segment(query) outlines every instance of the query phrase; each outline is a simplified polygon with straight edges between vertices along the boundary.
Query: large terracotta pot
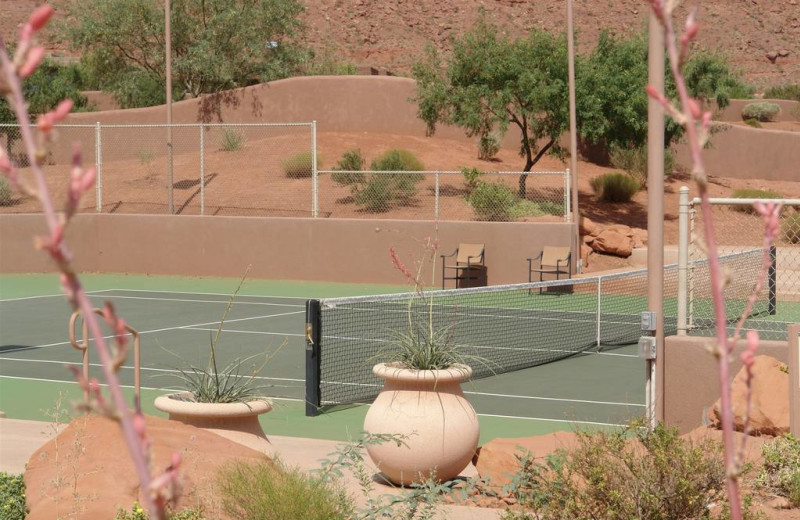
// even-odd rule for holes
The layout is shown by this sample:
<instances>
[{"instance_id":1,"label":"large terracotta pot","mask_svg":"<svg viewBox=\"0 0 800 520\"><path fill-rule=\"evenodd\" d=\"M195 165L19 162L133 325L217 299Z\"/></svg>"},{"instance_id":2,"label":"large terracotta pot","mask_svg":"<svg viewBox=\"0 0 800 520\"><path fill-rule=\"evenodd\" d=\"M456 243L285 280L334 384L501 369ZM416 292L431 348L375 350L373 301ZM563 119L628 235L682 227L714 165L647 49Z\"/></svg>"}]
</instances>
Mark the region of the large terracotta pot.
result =
<instances>
[{"instance_id":1,"label":"large terracotta pot","mask_svg":"<svg viewBox=\"0 0 800 520\"><path fill-rule=\"evenodd\" d=\"M169 414L169 419L192 425L218 434L233 441L263 452L271 453L271 446L259 422L258 415L271 411L272 405L266 400L256 400L240 403L199 403L190 401L186 399L191 394L185 392L174 394L168 394L157 397L154 404L157 409Z\"/></svg>"},{"instance_id":2,"label":"large terracotta pot","mask_svg":"<svg viewBox=\"0 0 800 520\"><path fill-rule=\"evenodd\" d=\"M367 446L367 451L373 461L389 481L400 485L426 481L433 473L438 481L446 481L455 477L469 464L475 453L479 439L479 423L474 409L464 396L460 384L471 376L472 370L467 366L456 366L443 370L413 370L387 364L378 364L372 369L375 375L385 380L384 387L370 408L365 419L364 430L372 434L398 434L406 437L404 446L399 446L394 442L385 442Z\"/></svg>"}]
</instances>

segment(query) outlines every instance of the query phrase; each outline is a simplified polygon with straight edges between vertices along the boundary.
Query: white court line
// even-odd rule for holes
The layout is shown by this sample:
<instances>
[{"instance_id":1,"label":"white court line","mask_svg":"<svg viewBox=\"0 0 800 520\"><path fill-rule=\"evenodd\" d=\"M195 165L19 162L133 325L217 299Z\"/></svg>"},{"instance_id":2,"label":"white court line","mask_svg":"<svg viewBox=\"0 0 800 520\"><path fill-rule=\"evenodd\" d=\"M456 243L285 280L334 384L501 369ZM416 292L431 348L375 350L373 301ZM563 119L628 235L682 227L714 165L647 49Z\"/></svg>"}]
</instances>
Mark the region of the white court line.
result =
<instances>
[{"instance_id":1,"label":"white court line","mask_svg":"<svg viewBox=\"0 0 800 520\"><path fill-rule=\"evenodd\" d=\"M305 334L287 333L270 332L262 331L252 331L224 328L223 332L228 332L249 334L268 335L272 335L290 337L297 337L306 338ZM190 327L185 330L210 331L216 331L216 328L198 328Z\"/></svg>"},{"instance_id":2,"label":"white court line","mask_svg":"<svg viewBox=\"0 0 800 520\"><path fill-rule=\"evenodd\" d=\"M164 294L183 294L198 295L219 296L223 296L229 299L231 295L227 293L195 292L181 291L173 291L133 289L107 289L93 292L112 292L116 291L123 292L138 292ZM308 298L298 297L277 296L265 295L249 295L239 293L243 297L266 298L282 299L305 300Z\"/></svg>"},{"instance_id":3,"label":"white court line","mask_svg":"<svg viewBox=\"0 0 800 520\"><path fill-rule=\"evenodd\" d=\"M65 294L61 293L58 294L44 295L24 297L4 299L0 299L0 303L18 301L36 299L50 298L57 297L65 298ZM91 291L85 293L88 295L92 295L96 292L102 292L100 291Z\"/></svg>"},{"instance_id":4,"label":"white court line","mask_svg":"<svg viewBox=\"0 0 800 520\"><path fill-rule=\"evenodd\" d=\"M647 407L643 404L624 403L575 399L557 398L531 396L527 396L508 394L502 394L478 392L468 391L464 391L464 394L483 396L508 398L521 399L527 399L562 402L570 402L605 405L620 406L624 406Z\"/></svg>"},{"instance_id":5,"label":"white court line","mask_svg":"<svg viewBox=\"0 0 800 520\"><path fill-rule=\"evenodd\" d=\"M214 325L219 324L219 320L215 321L175 327L170 327L143 331L139 331L139 335L175 330L190 329L193 327L201 327L207 325ZM243 318L225 320L225 323L229 323L259 319L263 319L281 316L304 313L304 311L295 311L293 312ZM46 348L71 344L67 341L48 344L29 346L18 349L4 351L7 352L16 352L30 349L31 348ZM114 335L104 336L104 339L109 339L114 337ZM89 341L94 341L94 339L90 337Z\"/></svg>"},{"instance_id":6,"label":"white court line","mask_svg":"<svg viewBox=\"0 0 800 520\"><path fill-rule=\"evenodd\" d=\"M209 303L224 304L228 305L229 301L217 300L204 300L188 299L166 298L145 297L131 296L112 296L93 294L89 296L94 296L100 298L125 299L148 300L171 302ZM269 303L265 302L249 302L237 300L233 302L233 306L246 305L276 306L283 307L305 307L304 305L294 304Z\"/></svg>"},{"instance_id":7,"label":"white court line","mask_svg":"<svg viewBox=\"0 0 800 520\"><path fill-rule=\"evenodd\" d=\"M45 382L65 384L75 384L74 381L57 380L38 378L28 378L24 377L0 375L0 379L8 379L30 381ZM267 400L305 402L305 399L282 397L274 397L270 396ZM148 390L164 392L173 392L177 389L161 388L139 386L141 390ZM133 389L135 387L131 385L120 385L121 388ZM108 387L108 383L100 383L100 387Z\"/></svg>"},{"instance_id":8,"label":"white court line","mask_svg":"<svg viewBox=\"0 0 800 520\"><path fill-rule=\"evenodd\" d=\"M66 365L71 365L82 366L82 362L75 362L55 360L35 360L20 358L16 358L0 357L0 361L13 361L27 363L40 363ZM304 379L271 377L267 376L255 376L254 379L299 382L304 382ZM141 367L140 371L147 371L173 373L177 374L181 372L177 369L165 369L149 367ZM124 365L119 368L123 369L134 370L133 366ZM90 367L101 367L102 365L98 363L90 363Z\"/></svg>"},{"instance_id":9,"label":"white court line","mask_svg":"<svg viewBox=\"0 0 800 520\"><path fill-rule=\"evenodd\" d=\"M484 414L478 413L477 416L511 419L533 420L547 422L557 422L571 424L581 424L605 426L624 427L628 425L622 424L609 423L586 421L574 420L528 417L513 416L492 414Z\"/></svg>"}]
</instances>

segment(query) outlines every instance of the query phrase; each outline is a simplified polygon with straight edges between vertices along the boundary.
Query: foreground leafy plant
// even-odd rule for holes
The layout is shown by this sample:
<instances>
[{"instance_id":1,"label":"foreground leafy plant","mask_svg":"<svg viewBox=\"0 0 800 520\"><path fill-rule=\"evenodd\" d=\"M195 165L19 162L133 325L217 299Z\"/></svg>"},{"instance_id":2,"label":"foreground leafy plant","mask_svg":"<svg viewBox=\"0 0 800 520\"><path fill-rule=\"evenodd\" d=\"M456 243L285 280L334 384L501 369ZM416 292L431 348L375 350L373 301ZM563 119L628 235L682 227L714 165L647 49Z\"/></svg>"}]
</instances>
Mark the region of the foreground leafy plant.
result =
<instances>
[{"instance_id":1,"label":"foreground leafy plant","mask_svg":"<svg viewBox=\"0 0 800 520\"><path fill-rule=\"evenodd\" d=\"M113 520L150 520L150 515L142 508L138 502L134 502L130 511L119 508ZM168 520L206 520L202 509L184 509L175 513L167 512L167 516Z\"/></svg>"},{"instance_id":2,"label":"foreground leafy plant","mask_svg":"<svg viewBox=\"0 0 800 520\"><path fill-rule=\"evenodd\" d=\"M346 520L352 518L353 504L343 489L317 475L310 475L298 469L291 469L270 460L263 460L256 462L235 462L221 469L217 478L224 511L233 518L267 520Z\"/></svg>"},{"instance_id":3,"label":"foreground leafy plant","mask_svg":"<svg viewBox=\"0 0 800 520\"><path fill-rule=\"evenodd\" d=\"M721 445L711 439L695 445L680 438L676 429L659 424L653 431L635 426L611 432L578 433L578 447L570 452L560 451L549 457L544 465L532 462L528 456L521 456L522 470L515 482L517 497L525 511L517 513L509 512L503 517L507 520L529 518L534 514L552 520L691 519L707 518L708 507L724 498L725 475Z\"/></svg>"},{"instance_id":4,"label":"foreground leafy plant","mask_svg":"<svg viewBox=\"0 0 800 520\"><path fill-rule=\"evenodd\" d=\"M763 466L757 478L756 482L759 487L776 493L789 499L792 507L800 507L800 439L790 434L765 444L762 448L762 454L764 461Z\"/></svg>"},{"instance_id":5,"label":"foreground leafy plant","mask_svg":"<svg viewBox=\"0 0 800 520\"><path fill-rule=\"evenodd\" d=\"M6 520L24 520L28 511L25 500L25 484L22 475L15 475L4 472L0 472L0 517Z\"/></svg>"}]
</instances>

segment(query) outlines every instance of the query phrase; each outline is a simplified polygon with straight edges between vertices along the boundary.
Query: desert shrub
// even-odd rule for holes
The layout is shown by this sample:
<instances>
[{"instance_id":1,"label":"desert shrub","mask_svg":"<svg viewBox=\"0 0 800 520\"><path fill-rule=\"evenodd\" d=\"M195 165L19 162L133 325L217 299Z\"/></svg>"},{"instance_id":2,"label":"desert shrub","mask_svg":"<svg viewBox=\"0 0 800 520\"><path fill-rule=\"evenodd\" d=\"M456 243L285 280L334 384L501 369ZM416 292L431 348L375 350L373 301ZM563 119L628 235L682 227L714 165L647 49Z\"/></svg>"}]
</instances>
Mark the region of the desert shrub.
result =
<instances>
[{"instance_id":1,"label":"desert shrub","mask_svg":"<svg viewBox=\"0 0 800 520\"><path fill-rule=\"evenodd\" d=\"M743 122L749 126L756 128L762 128L763 126L758 120L754 119L745 119Z\"/></svg>"},{"instance_id":2,"label":"desert shrub","mask_svg":"<svg viewBox=\"0 0 800 520\"><path fill-rule=\"evenodd\" d=\"M5 520L23 520L26 516L28 511L26 506L25 497L25 484L22 475L14 475L0 471L0 516Z\"/></svg>"},{"instance_id":3,"label":"desert shrub","mask_svg":"<svg viewBox=\"0 0 800 520\"><path fill-rule=\"evenodd\" d=\"M800 211L796 211L784 219L781 228L781 237L787 242L793 244L800 244Z\"/></svg>"},{"instance_id":4,"label":"desert shrub","mask_svg":"<svg viewBox=\"0 0 800 520\"><path fill-rule=\"evenodd\" d=\"M762 454L764 461L760 472L756 480L757 486L788 498L793 507L800 507L800 439L789 434L763 445Z\"/></svg>"},{"instance_id":5,"label":"desert shrub","mask_svg":"<svg viewBox=\"0 0 800 520\"><path fill-rule=\"evenodd\" d=\"M464 178L464 184L468 192L472 192L478 185L481 177L486 173L476 168L470 168L462 167L461 171Z\"/></svg>"},{"instance_id":6,"label":"desert shrub","mask_svg":"<svg viewBox=\"0 0 800 520\"><path fill-rule=\"evenodd\" d=\"M495 157L499 151L500 147L499 141L497 137L491 134L486 134L480 137L478 144L479 159L484 160L489 160Z\"/></svg>"},{"instance_id":7,"label":"desert shrub","mask_svg":"<svg viewBox=\"0 0 800 520\"><path fill-rule=\"evenodd\" d=\"M764 96L765 99L781 99L799 101L800 103L800 84L786 84L788 85L775 86L771 87L765 91Z\"/></svg>"},{"instance_id":8,"label":"desert shrub","mask_svg":"<svg viewBox=\"0 0 800 520\"><path fill-rule=\"evenodd\" d=\"M777 116L781 109L779 105L774 103L759 102L757 103L752 103L745 106L742 110L742 119L755 119L761 122L765 122L772 121L776 115Z\"/></svg>"},{"instance_id":9,"label":"desert shrub","mask_svg":"<svg viewBox=\"0 0 800 520\"><path fill-rule=\"evenodd\" d=\"M636 180L642 188L646 188L648 176L647 171L647 150L645 146L631 148L615 146L610 149L610 161L613 166L622 170ZM664 152L664 172L665 176L670 175L675 170L674 156L671 150L667 149Z\"/></svg>"},{"instance_id":10,"label":"desert shrub","mask_svg":"<svg viewBox=\"0 0 800 520\"><path fill-rule=\"evenodd\" d=\"M240 132L236 130L225 128L223 131L220 141L220 149L224 151L237 151L242 148L246 137Z\"/></svg>"},{"instance_id":11,"label":"desert shrub","mask_svg":"<svg viewBox=\"0 0 800 520\"><path fill-rule=\"evenodd\" d=\"M516 217L516 210L519 200L514 190L502 182L480 182L469 196L468 201L473 208L477 220L482 221L513 221Z\"/></svg>"},{"instance_id":12,"label":"desert shrub","mask_svg":"<svg viewBox=\"0 0 800 520\"><path fill-rule=\"evenodd\" d=\"M357 185L366 182L365 174L360 172L365 168L365 161L359 149L353 149L345 151L341 158L333 169L336 170L332 175L332 180L337 183L346 186L350 186L353 191Z\"/></svg>"},{"instance_id":13,"label":"desert shrub","mask_svg":"<svg viewBox=\"0 0 800 520\"><path fill-rule=\"evenodd\" d=\"M634 194L640 190L641 186L639 182L631 176L618 172L611 172L591 179L590 184L592 188L601 201L608 202L629 202Z\"/></svg>"},{"instance_id":14,"label":"desert shrub","mask_svg":"<svg viewBox=\"0 0 800 520\"><path fill-rule=\"evenodd\" d=\"M312 160L312 152L301 152L286 159L282 162L283 169L287 177L294 178L311 177L313 173ZM321 158L317 155L317 168L322 163Z\"/></svg>"},{"instance_id":15,"label":"desert shrub","mask_svg":"<svg viewBox=\"0 0 800 520\"><path fill-rule=\"evenodd\" d=\"M13 191L8 180L4 177L0 177L0 206L8 206L12 204L13 198Z\"/></svg>"},{"instance_id":16,"label":"desert shrub","mask_svg":"<svg viewBox=\"0 0 800 520\"><path fill-rule=\"evenodd\" d=\"M732 198L751 199L774 199L783 198L782 194L772 190L749 189L745 188L735 190L732 195ZM735 210L743 213L756 214L757 212L752 206L743 204L739 204L731 206Z\"/></svg>"},{"instance_id":17,"label":"desert shrub","mask_svg":"<svg viewBox=\"0 0 800 520\"><path fill-rule=\"evenodd\" d=\"M377 171L424 171L424 164L410 151L397 149L393 149L386 152L372 161L370 168Z\"/></svg>"},{"instance_id":18,"label":"desert shrub","mask_svg":"<svg viewBox=\"0 0 800 520\"><path fill-rule=\"evenodd\" d=\"M223 510L233 518L268 520L301 519L308 520L333 520L350 518L353 507L344 491L339 491L331 485L298 469L283 468L271 461L267 460L253 463L237 462L222 468L218 477Z\"/></svg>"},{"instance_id":19,"label":"desert shrub","mask_svg":"<svg viewBox=\"0 0 800 520\"><path fill-rule=\"evenodd\" d=\"M611 520L639 518L660 519L707 518L709 505L724 500L725 474L720 443L710 440L695 445L681 438L676 429L659 424L653 431L637 426L610 432L578 433L578 445L572 452L558 451L541 464L522 459L522 470L512 482L512 491L524 509L518 512L507 512L504 519L543 518L550 520Z\"/></svg>"},{"instance_id":20,"label":"desert shrub","mask_svg":"<svg viewBox=\"0 0 800 520\"><path fill-rule=\"evenodd\" d=\"M129 512L119 508L113 520L149 520L150 517L147 511L144 510L138 502L135 501ZM186 509L176 512L168 512L167 517L170 520L206 520L202 508L192 509Z\"/></svg>"}]
</instances>

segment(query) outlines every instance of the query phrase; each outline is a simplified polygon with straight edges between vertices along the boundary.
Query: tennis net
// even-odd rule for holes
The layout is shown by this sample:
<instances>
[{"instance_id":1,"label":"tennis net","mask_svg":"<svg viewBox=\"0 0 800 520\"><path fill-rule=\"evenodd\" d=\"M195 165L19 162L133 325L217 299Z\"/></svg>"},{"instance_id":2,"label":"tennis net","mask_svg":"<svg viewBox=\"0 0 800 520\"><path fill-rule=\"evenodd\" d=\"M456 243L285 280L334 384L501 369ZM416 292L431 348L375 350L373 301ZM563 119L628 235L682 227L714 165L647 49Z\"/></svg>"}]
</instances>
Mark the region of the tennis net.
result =
<instances>
[{"instance_id":1,"label":"tennis net","mask_svg":"<svg viewBox=\"0 0 800 520\"><path fill-rule=\"evenodd\" d=\"M647 309L647 269L621 273L556 281L425 292L313 300L307 302L307 347L306 356L307 414L314 416L321 405L369 401L377 395L382 383L371 373L372 366L395 345L399 332L431 326L438 331L446 330L448 338L466 358L478 357L484 361L472 364L474 378L537 366L588 351L598 351L636 343L641 335L641 312ZM664 268L664 334L675 334L677 327L678 267L672 264ZM723 264L738 271L757 269L761 263L760 250L721 258ZM695 287L695 295L704 295L705 287ZM701 261L694 270L702 270Z\"/></svg>"}]
</instances>

